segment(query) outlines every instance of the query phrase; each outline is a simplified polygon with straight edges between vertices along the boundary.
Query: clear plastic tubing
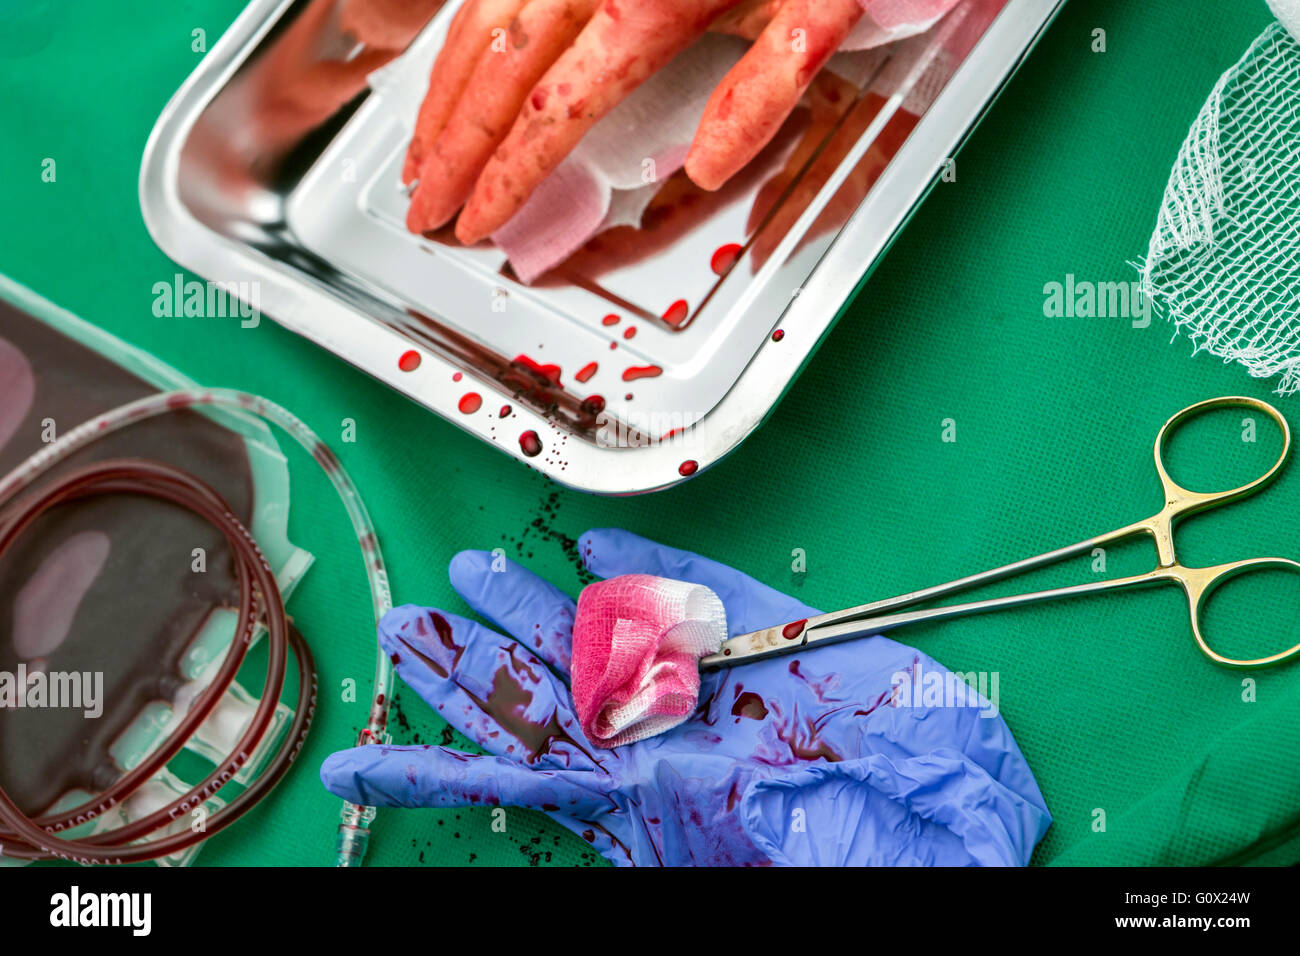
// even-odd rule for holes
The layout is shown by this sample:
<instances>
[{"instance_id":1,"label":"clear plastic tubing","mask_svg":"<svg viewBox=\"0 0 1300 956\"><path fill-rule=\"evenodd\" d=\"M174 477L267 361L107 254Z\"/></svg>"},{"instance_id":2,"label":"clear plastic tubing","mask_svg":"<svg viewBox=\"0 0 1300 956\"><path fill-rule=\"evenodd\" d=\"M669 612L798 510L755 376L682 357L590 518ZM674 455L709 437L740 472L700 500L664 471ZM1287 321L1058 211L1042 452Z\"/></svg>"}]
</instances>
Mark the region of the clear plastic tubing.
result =
<instances>
[{"instance_id":1,"label":"clear plastic tubing","mask_svg":"<svg viewBox=\"0 0 1300 956\"><path fill-rule=\"evenodd\" d=\"M255 415L283 429L320 464L344 504L365 560L376 626L383 615L393 607L386 569L375 530L358 490L333 452L306 424L284 408L262 397L234 390L195 388L155 394L119 407L79 425L28 458L0 480L0 501L8 500L32 484L41 474L98 438L137 422L177 410L209 406ZM360 806L344 801L337 833L336 866L360 866L367 849L375 808ZM385 742L389 702L392 697L394 674L390 661L377 644L372 703L367 722L356 743L362 745Z\"/></svg>"}]
</instances>

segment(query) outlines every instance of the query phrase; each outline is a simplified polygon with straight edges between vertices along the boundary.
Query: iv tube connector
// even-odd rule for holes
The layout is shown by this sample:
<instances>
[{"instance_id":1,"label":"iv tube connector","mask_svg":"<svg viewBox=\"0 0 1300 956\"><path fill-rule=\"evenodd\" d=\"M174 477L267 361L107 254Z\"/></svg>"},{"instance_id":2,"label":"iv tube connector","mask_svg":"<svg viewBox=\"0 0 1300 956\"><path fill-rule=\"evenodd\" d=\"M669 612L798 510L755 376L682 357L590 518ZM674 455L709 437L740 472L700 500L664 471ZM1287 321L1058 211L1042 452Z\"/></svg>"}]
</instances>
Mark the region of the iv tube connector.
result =
<instances>
[{"instance_id":1,"label":"iv tube connector","mask_svg":"<svg viewBox=\"0 0 1300 956\"><path fill-rule=\"evenodd\" d=\"M340 816L341 821L337 830L336 853L336 867L361 867L368 848L370 836L369 824L374 820L377 810L373 807L363 807L345 800Z\"/></svg>"}]
</instances>

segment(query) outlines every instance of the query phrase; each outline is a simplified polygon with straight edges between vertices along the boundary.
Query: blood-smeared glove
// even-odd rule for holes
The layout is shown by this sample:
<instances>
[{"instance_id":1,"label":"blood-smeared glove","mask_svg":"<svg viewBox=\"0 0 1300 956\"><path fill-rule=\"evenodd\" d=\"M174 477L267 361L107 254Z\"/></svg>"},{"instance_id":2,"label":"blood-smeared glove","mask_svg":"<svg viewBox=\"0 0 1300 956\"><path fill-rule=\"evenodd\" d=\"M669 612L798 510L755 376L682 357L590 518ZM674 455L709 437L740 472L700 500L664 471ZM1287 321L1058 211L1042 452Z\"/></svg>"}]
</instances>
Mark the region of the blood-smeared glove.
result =
<instances>
[{"instance_id":1,"label":"blood-smeared glove","mask_svg":"<svg viewBox=\"0 0 1300 956\"><path fill-rule=\"evenodd\" d=\"M906 684L921 672L949 677L947 669L915 650L883 637L861 639L702 675L699 707L691 718L661 735L607 751L590 743L580 729L568 687L575 602L558 588L512 562L495 572L490 552L458 553L450 565L451 584L474 610L500 627L500 632L456 615L410 605L393 610L382 621L379 637L401 677L450 723L491 755L481 756L435 746L366 746L336 753L326 760L320 776L328 790L357 804L406 807L519 806L547 812L617 864L710 865L1024 865L1051 819L1028 766L1005 723L990 706L921 705L926 698ZM728 567L620 530L602 529L583 535L579 547L590 570L604 578L637 572L705 585L722 598L730 636L813 615L818 612Z\"/></svg>"}]
</instances>

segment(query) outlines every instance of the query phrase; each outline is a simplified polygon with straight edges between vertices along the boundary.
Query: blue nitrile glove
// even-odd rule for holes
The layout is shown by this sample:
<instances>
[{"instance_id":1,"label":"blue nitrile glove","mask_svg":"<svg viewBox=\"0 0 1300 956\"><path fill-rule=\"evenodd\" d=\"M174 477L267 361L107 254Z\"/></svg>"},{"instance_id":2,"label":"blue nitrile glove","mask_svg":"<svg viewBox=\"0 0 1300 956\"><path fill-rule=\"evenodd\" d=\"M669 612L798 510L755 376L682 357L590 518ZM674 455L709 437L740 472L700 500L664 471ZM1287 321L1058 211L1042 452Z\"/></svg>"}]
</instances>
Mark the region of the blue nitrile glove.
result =
<instances>
[{"instance_id":1,"label":"blue nitrile glove","mask_svg":"<svg viewBox=\"0 0 1300 956\"><path fill-rule=\"evenodd\" d=\"M437 746L366 746L333 754L322 766L322 782L335 794L362 805L421 807L508 805L544 810L617 864L1024 864L1051 821L1032 774L1003 720L969 706L895 706L894 676L915 669L948 674L927 656L883 637L861 639L703 675L700 706L691 719L662 735L612 750L596 749L581 733L567 686L574 600L516 563L494 573L492 553L467 550L451 561L450 581L471 607L515 639L458 616L415 606L396 608L382 620L379 637L401 676L451 724L495 756L476 756ZM619 530L600 529L583 536L579 548L594 574L646 573L707 585L723 599L730 636L818 613L726 566Z\"/></svg>"}]
</instances>

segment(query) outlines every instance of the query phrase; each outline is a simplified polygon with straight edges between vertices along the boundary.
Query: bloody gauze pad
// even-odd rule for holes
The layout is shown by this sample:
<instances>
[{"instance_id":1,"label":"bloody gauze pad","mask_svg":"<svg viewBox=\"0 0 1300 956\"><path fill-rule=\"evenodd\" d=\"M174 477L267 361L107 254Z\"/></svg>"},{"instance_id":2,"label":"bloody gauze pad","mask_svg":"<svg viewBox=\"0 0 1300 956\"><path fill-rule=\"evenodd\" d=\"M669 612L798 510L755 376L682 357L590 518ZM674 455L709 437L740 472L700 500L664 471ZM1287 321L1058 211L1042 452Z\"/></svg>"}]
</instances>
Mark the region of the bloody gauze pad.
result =
<instances>
[{"instance_id":1,"label":"bloody gauze pad","mask_svg":"<svg viewBox=\"0 0 1300 956\"><path fill-rule=\"evenodd\" d=\"M727 635L725 610L718 596L708 587L649 575L632 574L592 583L579 596L572 643L572 692L581 727L592 742L608 749L659 734L683 722L696 708L700 685L698 659L716 652Z\"/></svg>"}]
</instances>

